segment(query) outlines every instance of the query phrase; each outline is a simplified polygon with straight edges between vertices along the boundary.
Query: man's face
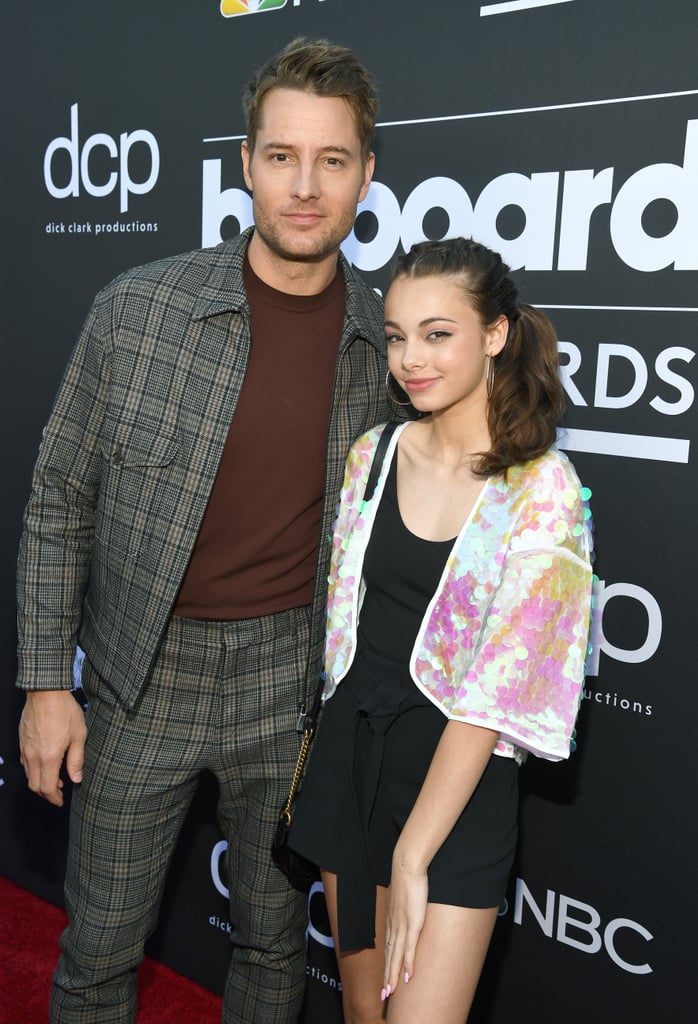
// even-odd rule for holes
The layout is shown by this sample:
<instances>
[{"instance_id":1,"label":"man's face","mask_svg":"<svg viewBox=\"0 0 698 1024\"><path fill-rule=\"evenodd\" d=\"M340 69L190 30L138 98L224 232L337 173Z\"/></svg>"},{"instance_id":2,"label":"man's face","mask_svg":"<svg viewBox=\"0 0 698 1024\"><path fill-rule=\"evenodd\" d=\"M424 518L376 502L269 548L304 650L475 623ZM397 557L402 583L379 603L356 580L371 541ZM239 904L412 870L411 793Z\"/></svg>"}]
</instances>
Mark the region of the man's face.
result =
<instances>
[{"instance_id":1,"label":"man's face","mask_svg":"<svg viewBox=\"0 0 698 1024\"><path fill-rule=\"evenodd\" d=\"M323 97L293 89L275 88L265 97L253 153L245 140L242 145L243 172L247 186L252 191L256 246L265 259L295 263L319 263L335 255L340 244L352 228L358 203L367 195L374 164L373 154L363 163L358 131L349 106L343 98Z\"/></svg>"}]
</instances>

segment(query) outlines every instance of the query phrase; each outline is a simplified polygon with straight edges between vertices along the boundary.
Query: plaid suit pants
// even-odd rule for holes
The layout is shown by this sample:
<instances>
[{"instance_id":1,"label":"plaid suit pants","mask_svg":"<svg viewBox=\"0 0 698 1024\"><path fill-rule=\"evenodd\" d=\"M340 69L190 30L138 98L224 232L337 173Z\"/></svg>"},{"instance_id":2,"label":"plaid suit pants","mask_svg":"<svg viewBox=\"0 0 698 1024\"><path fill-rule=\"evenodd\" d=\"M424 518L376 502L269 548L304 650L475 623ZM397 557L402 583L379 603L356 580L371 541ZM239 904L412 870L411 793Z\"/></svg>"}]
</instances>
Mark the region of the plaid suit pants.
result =
<instances>
[{"instance_id":1,"label":"plaid suit pants","mask_svg":"<svg viewBox=\"0 0 698 1024\"><path fill-rule=\"evenodd\" d=\"M53 979L51 1014L52 1024L131 1024L136 1013L135 966L142 960L144 942L155 927L166 874L182 824L203 770L214 772L220 785L219 819L228 847L233 954L224 997L224 1024L291 1024L297 1020L304 989L305 898L293 891L272 863L269 852L278 810L287 793L300 744L296 727L299 679L304 675L310 614L305 607L259 619L220 623L172 618L147 685L133 711L126 711L85 659L83 684L88 697L88 736L83 782L74 788L66 888L69 923L61 939L62 954Z\"/></svg>"}]
</instances>

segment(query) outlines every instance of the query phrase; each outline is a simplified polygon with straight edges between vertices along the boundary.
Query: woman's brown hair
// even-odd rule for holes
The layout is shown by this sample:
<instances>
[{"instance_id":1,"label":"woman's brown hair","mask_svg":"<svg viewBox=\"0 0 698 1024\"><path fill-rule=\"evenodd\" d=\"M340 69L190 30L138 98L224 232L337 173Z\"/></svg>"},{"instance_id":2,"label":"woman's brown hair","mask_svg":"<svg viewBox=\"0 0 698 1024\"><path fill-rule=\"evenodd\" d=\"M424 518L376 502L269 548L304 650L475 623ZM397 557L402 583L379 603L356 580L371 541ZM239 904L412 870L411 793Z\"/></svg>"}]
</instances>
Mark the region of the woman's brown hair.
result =
<instances>
[{"instance_id":1,"label":"woman's brown hair","mask_svg":"<svg viewBox=\"0 0 698 1024\"><path fill-rule=\"evenodd\" d=\"M454 277L462 284L466 298L478 314L484 329L504 315L509 323L506 345L494 359L494 375L488 401L487 417L491 448L480 456L474 467L476 474L488 476L505 471L510 466L528 461L545 453L556 440L556 429L564 411L564 394L560 380L556 331L547 316L532 306L518 303L518 290L510 275L510 270L498 253L471 239L454 238L416 244L396 261L392 279L444 275Z\"/></svg>"}]
</instances>

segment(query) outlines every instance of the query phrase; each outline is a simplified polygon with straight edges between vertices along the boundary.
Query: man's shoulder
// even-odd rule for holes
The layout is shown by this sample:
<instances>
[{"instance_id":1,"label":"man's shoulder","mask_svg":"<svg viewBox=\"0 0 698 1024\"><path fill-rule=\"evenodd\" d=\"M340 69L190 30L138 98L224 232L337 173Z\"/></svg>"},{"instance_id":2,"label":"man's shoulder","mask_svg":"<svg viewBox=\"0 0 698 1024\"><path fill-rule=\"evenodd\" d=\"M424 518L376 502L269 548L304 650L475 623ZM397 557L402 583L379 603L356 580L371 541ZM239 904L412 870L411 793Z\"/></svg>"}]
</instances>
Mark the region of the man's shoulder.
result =
<instances>
[{"instance_id":1,"label":"man's shoulder","mask_svg":"<svg viewBox=\"0 0 698 1024\"><path fill-rule=\"evenodd\" d=\"M111 281L98 293L97 301L111 301L119 297L158 294L160 301L167 301L168 294L176 294L197 296L207 284L214 290L242 281L242 264L247 242L246 236L241 235L210 248L200 248L173 255L127 269Z\"/></svg>"},{"instance_id":2,"label":"man's shoulder","mask_svg":"<svg viewBox=\"0 0 698 1024\"><path fill-rule=\"evenodd\" d=\"M359 322L365 324L367 329L372 333L379 332L379 337L383 335L384 316L383 301L381 296L359 276L343 255L340 255L340 264L345 278L347 298L347 312Z\"/></svg>"}]
</instances>

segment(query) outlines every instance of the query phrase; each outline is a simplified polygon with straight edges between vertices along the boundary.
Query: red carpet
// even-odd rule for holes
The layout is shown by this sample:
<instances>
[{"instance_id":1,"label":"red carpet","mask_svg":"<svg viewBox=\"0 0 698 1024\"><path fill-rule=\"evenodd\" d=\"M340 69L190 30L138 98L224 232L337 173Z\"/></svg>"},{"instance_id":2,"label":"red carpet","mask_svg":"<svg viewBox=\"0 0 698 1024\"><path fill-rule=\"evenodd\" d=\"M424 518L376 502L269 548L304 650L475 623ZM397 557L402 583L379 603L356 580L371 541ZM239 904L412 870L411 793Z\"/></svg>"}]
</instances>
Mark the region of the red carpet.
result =
<instances>
[{"instance_id":1,"label":"red carpet","mask_svg":"<svg viewBox=\"0 0 698 1024\"><path fill-rule=\"evenodd\" d=\"M48 1017L48 993L50 980L58 954L58 939L67 918L62 910L0 877L0 930L2 934L2 952L0 1010L0 1024L46 1024ZM174 1020L180 1024L220 1024L221 998L157 962L147 958L139 969L139 985L138 1024L170 1024Z\"/></svg>"}]
</instances>

